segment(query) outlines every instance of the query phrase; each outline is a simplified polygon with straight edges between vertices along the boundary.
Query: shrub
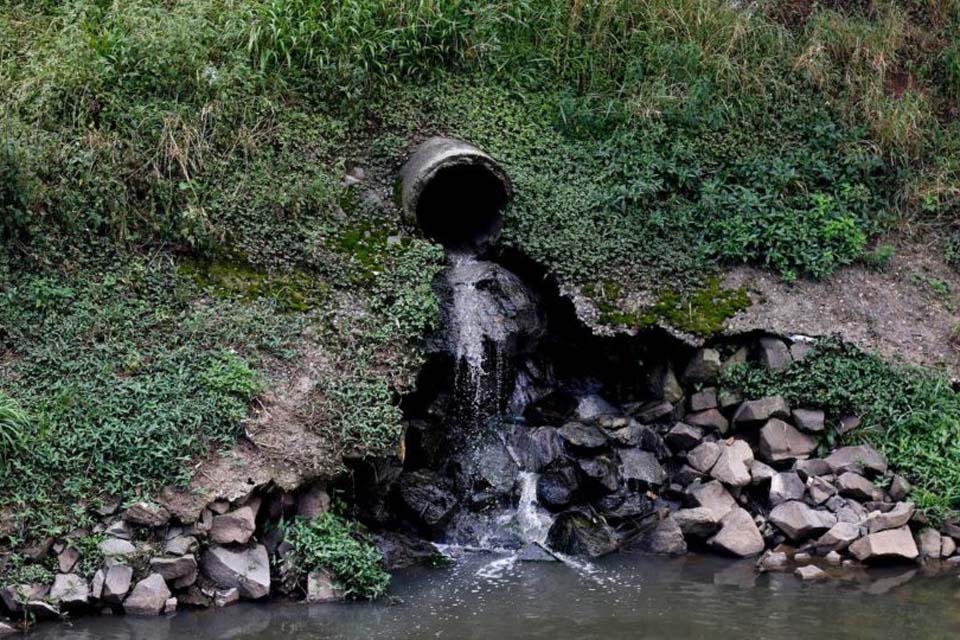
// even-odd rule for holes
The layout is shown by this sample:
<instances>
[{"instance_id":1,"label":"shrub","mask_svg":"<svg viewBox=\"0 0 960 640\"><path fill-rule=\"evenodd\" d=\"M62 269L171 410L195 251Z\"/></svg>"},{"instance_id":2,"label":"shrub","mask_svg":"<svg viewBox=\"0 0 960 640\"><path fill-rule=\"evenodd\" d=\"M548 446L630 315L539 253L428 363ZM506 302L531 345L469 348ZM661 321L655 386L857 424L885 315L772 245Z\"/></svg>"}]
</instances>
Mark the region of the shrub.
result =
<instances>
[{"instance_id":1,"label":"shrub","mask_svg":"<svg viewBox=\"0 0 960 640\"><path fill-rule=\"evenodd\" d=\"M30 421L26 413L11 399L0 393L0 465L4 464L7 460L16 454L24 446L30 426Z\"/></svg>"},{"instance_id":2,"label":"shrub","mask_svg":"<svg viewBox=\"0 0 960 640\"><path fill-rule=\"evenodd\" d=\"M297 518L291 521L285 521L280 524L285 540L292 545L292 558L291 569L302 578L313 569L324 569L332 575L336 586L345 597L374 599L384 594L391 578L382 568L382 557L378 550L363 538L354 524L331 512L327 512L314 519Z\"/></svg>"}]
</instances>

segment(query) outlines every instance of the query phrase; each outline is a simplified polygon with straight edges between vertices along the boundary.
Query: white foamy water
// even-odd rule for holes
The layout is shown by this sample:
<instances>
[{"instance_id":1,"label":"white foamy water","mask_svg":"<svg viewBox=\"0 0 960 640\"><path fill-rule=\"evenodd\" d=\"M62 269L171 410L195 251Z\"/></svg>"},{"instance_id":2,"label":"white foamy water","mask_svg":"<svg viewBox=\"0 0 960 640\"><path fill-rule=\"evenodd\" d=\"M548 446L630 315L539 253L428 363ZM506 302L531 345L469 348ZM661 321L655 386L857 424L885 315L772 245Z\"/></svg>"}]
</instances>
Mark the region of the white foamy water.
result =
<instances>
[{"instance_id":1,"label":"white foamy water","mask_svg":"<svg viewBox=\"0 0 960 640\"><path fill-rule=\"evenodd\" d=\"M537 501L536 488L539 474L531 472L520 472L519 477L521 492L517 510L517 519L519 524L521 537L524 542L545 545L550 528L553 522L553 517Z\"/></svg>"}]
</instances>

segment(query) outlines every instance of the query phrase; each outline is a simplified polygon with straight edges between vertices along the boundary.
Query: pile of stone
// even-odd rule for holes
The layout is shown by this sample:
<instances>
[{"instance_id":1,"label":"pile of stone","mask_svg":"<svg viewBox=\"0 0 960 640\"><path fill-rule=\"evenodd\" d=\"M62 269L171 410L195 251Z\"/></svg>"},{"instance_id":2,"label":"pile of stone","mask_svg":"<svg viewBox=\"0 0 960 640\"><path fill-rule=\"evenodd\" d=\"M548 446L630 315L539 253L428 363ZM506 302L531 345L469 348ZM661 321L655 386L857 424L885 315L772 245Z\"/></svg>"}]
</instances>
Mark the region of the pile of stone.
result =
<instances>
[{"instance_id":1,"label":"pile of stone","mask_svg":"<svg viewBox=\"0 0 960 640\"><path fill-rule=\"evenodd\" d=\"M271 557L282 569L291 549L273 525L284 516L317 517L329 508L330 500L323 484L315 482L297 495L278 491L256 492L235 501L217 500L210 503L195 523L175 522L165 507L143 501L121 511L116 503L101 510L102 521L91 530L77 530L62 540L47 540L31 552L33 562L57 567L52 584L12 584L0 588L0 608L14 619L51 619L67 614L101 611L120 612L130 615L156 615L175 611L179 607L223 607L242 600L260 600L275 592L291 595L305 587L284 574L271 571ZM328 575L315 571L307 582L311 600L340 599ZM94 563L101 563L92 575L84 575L91 565L73 542L92 535L101 536Z\"/></svg>"}]
</instances>

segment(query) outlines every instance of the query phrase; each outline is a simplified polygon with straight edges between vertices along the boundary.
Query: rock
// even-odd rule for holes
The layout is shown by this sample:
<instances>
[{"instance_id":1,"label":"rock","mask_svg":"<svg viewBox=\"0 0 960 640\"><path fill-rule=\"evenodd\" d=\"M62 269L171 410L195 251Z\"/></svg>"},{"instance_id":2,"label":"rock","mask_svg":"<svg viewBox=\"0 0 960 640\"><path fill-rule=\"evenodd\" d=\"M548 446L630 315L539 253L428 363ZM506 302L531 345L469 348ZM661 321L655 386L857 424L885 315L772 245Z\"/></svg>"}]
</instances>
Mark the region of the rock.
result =
<instances>
[{"instance_id":1,"label":"rock","mask_svg":"<svg viewBox=\"0 0 960 640\"><path fill-rule=\"evenodd\" d=\"M892 480L888 492L891 498L895 501L901 501L905 500L912 490L912 485L902 476L896 473Z\"/></svg>"},{"instance_id":2,"label":"rock","mask_svg":"<svg viewBox=\"0 0 960 640\"><path fill-rule=\"evenodd\" d=\"M528 428L521 425L508 433L511 449L517 457L517 461L522 470L531 472L540 473L563 454L562 442L557 429L550 427Z\"/></svg>"},{"instance_id":3,"label":"rock","mask_svg":"<svg viewBox=\"0 0 960 640\"><path fill-rule=\"evenodd\" d=\"M170 519L170 513L162 506L145 502L140 502L133 505L124 512L123 519L127 522L136 526L151 527L160 527L166 525Z\"/></svg>"},{"instance_id":4,"label":"rock","mask_svg":"<svg viewBox=\"0 0 960 640\"><path fill-rule=\"evenodd\" d=\"M175 597L170 597L165 601L162 613L168 615L175 613L177 609L178 605L178 599Z\"/></svg>"},{"instance_id":5,"label":"rock","mask_svg":"<svg viewBox=\"0 0 960 640\"><path fill-rule=\"evenodd\" d=\"M860 418L856 416L843 416L835 430L838 436L842 436L856 429L860 426L861 422Z\"/></svg>"},{"instance_id":6,"label":"rock","mask_svg":"<svg viewBox=\"0 0 960 640\"><path fill-rule=\"evenodd\" d=\"M793 410L791 414L794 425L798 428L805 432L819 434L825 432L825 414L822 410L801 408Z\"/></svg>"},{"instance_id":7,"label":"rock","mask_svg":"<svg viewBox=\"0 0 960 640\"><path fill-rule=\"evenodd\" d=\"M104 602L112 604L120 604L126 596L130 589L132 583L133 571L131 567L117 564L109 567L105 569L101 598Z\"/></svg>"},{"instance_id":8,"label":"rock","mask_svg":"<svg viewBox=\"0 0 960 640\"><path fill-rule=\"evenodd\" d=\"M828 574L821 569L813 565L807 565L798 568L793 572L796 576L805 581L822 581L829 578Z\"/></svg>"},{"instance_id":9,"label":"rock","mask_svg":"<svg viewBox=\"0 0 960 640\"><path fill-rule=\"evenodd\" d=\"M567 392L562 390L555 390L527 404L523 412L523 416L528 424L540 425L547 424L559 424L569 419L577 408L577 400Z\"/></svg>"},{"instance_id":10,"label":"rock","mask_svg":"<svg viewBox=\"0 0 960 640\"><path fill-rule=\"evenodd\" d=\"M400 477L400 496L406 506L426 524L432 527L441 525L449 519L458 502L445 479L431 471L424 469L404 474Z\"/></svg>"},{"instance_id":11,"label":"rock","mask_svg":"<svg viewBox=\"0 0 960 640\"><path fill-rule=\"evenodd\" d=\"M866 523L868 532L875 533L886 530L899 528L905 525L909 522L915 511L915 504L906 502L899 502L889 511L885 513L876 511L868 515Z\"/></svg>"},{"instance_id":12,"label":"rock","mask_svg":"<svg viewBox=\"0 0 960 640\"><path fill-rule=\"evenodd\" d=\"M566 465L544 472L537 481L537 494L538 502L548 508L556 510L563 509L574 501L579 491L579 480L575 470L571 467Z\"/></svg>"},{"instance_id":13,"label":"rock","mask_svg":"<svg viewBox=\"0 0 960 640\"><path fill-rule=\"evenodd\" d=\"M944 522L942 527L941 532L956 539L960 539L960 523L953 521Z\"/></svg>"},{"instance_id":14,"label":"rock","mask_svg":"<svg viewBox=\"0 0 960 640\"><path fill-rule=\"evenodd\" d=\"M604 555L614 550L617 546L614 534L600 519L592 518L586 514L575 511L569 511L558 515L550 529L548 536L548 544L549 548L563 554L596 557Z\"/></svg>"},{"instance_id":15,"label":"rock","mask_svg":"<svg viewBox=\"0 0 960 640\"><path fill-rule=\"evenodd\" d=\"M252 600L260 599L270 594L270 571L268 554L264 545L255 545L247 549L235 551L214 544L205 551L202 561L203 573L216 585L221 588L238 588L241 598Z\"/></svg>"},{"instance_id":16,"label":"rock","mask_svg":"<svg viewBox=\"0 0 960 640\"><path fill-rule=\"evenodd\" d=\"M105 538L98 546L103 556L107 558L125 558L133 555L137 552L135 547L130 541L114 538Z\"/></svg>"},{"instance_id":17,"label":"rock","mask_svg":"<svg viewBox=\"0 0 960 640\"><path fill-rule=\"evenodd\" d=\"M559 435L569 444L582 449L598 449L607 445L608 441L607 437L601 429L593 425L588 425L577 422L567 422L559 431Z\"/></svg>"},{"instance_id":18,"label":"rock","mask_svg":"<svg viewBox=\"0 0 960 640\"><path fill-rule=\"evenodd\" d=\"M782 531L792 540L801 541L815 535L819 535L833 527L837 522L836 516L827 512L818 511L799 501L789 501L776 506L769 515L770 522Z\"/></svg>"},{"instance_id":19,"label":"rock","mask_svg":"<svg viewBox=\"0 0 960 640\"><path fill-rule=\"evenodd\" d=\"M95 572L91 582L90 594L92 599L96 600L100 600L102 596L105 577L105 573L104 569L100 569Z\"/></svg>"},{"instance_id":20,"label":"rock","mask_svg":"<svg viewBox=\"0 0 960 640\"><path fill-rule=\"evenodd\" d=\"M721 389L718 393L718 404L721 409L725 411L739 404L743 401L742 395L736 391L728 389Z\"/></svg>"},{"instance_id":21,"label":"rock","mask_svg":"<svg viewBox=\"0 0 960 640\"><path fill-rule=\"evenodd\" d=\"M317 569L308 573L307 580L307 586L306 601L310 603L332 602L342 600L342 595L336 587L332 577L328 572L322 569Z\"/></svg>"},{"instance_id":22,"label":"rock","mask_svg":"<svg viewBox=\"0 0 960 640\"><path fill-rule=\"evenodd\" d=\"M744 509L735 507L724 516L720 523L720 531L707 542L713 548L723 552L741 557L748 557L761 553L764 549L764 541L751 515Z\"/></svg>"},{"instance_id":23,"label":"rock","mask_svg":"<svg viewBox=\"0 0 960 640\"><path fill-rule=\"evenodd\" d=\"M642 518L652 513L654 509L652 500L642 493L630 490L626 487L622 487L615 493L605 495L595 503L598 512L609 520L632 519Z\"/></svg>"},{"instance_id":24,"label":"rock","mask_svg":"<svg viewBox=\"0 0 960 640\"><path fill-rule=\"evenodd\" d=\"M808 563L812 562L813 557L809 552L803 551L799 551L794 554L794 561L797 563Z\"/></svg>"},{"instance_id":25,"label":"rock","mask_svg":"<svg viewBox=\"0 0 960 640\"><path fill-rule=\"evenodd\" d=\"M781 551L771 551L766 552L762 557L759 563L760 568L765 571L781 571L785 569L789 562L787 554Z\"/></svg>"},{"instance_id":26,"label":"rock","mask_svg":"<svg viewBox=\"0 0 960 640\"><path fill-rule=\"evenodd\" d=\"M705 539L713 535L719 529L721 520L725 514L721 515L708 508L702 507L678 509L672 515L675 522L684 535Z\"/></svg>"},{"instance_id":27,"label":"rock","mask_svg":"<svg viewBox=\"0 0 960 640\"><path fill-rule=\"evenodd\" d=\"M871 482L859 474L851 472L844 472L837 479L837 485L840 495L851 498L864 501L881 501L883 498L883 492Z\"/></svg>"},{"instance_id":28,"label":"rock","mask_svg":"<svg viewBox=\"0 0 960 640\"><path fill-rule=\"evenodd\" d=\"M673 473L672 479L681 486L684 487L696 481L704 481L706 478L703 473L695 469L687 464L683 464L680 469Z\"/></svg>"},{"instance_id":29,"label":"rock","mask_svg":"<svg viewBox=\"0 0 960 640\"><path fill-rule=\"evenodd\" d=\"M720 456L710 471L710 475L721 482L730 486L742 487L750 484L751 478L748 465L753 459L753 452L749 444L742 440L733 440L722 443L720 449Z\"/></svg>"},{"instance_id":30,"label":"rock","mask_svg":"<svg viewBox=\"0 0 960 640\"><path fill-rule=\"evenodd\" d=\"M184 555L186 556L171 558L154 558L150 560L150 567L151 571L160 575L167 581L170 582L193 575L197 569L197 562L195 556L191 555Z\"/></svg>"},{"instance_id":31,"label":"rock","mask_svg":"<svg viewBox=\"0 0 960 640\"><path fill-rule=\"evenodd\" d=\"M792 500L801 500L805 492L805 485L796 472L781 472L775 474L771 480L769 498L771 506L775 506L784 502Z\"/></svg>"},{"instance_id":32,"label":"rock","mask_svg":"<svg viewBox=\"0 0 960 640\"><path fill-rule=\"evenodd\" d=\"M751 477L751 484L756 485L771 481L775 473L776 473L774 469L762 462L757 460L751 460L748 466Z\"/></svg>"},{"instance_id":33,"label":"rock","mask_svg":"<svg viewBox=\"0 0 960 640\"><path fill-rule=\"evenodd\" d=\"M953 538L943 535L941 537L941 554L943 558L947 558L953 555L957 549L956 543Z\"/></svg>"},{"instance_id":34,"label":"rock","mask_svg":"<svg viewBox=\"0 0 960 640\"><path fill-rule=\"evenodd\" d=\"M802 433L787 423L777 418L772 418L766 422L760 431L760 440L759 447L760 457L767 462L775 463L800 458L806 458L817 449L817 441L812 437Z\"/></svg>"},{"instance_id":35,"label":"rock","mask_svg":"<svg viewBox=\"0 0 960 640\"><path fill-rule=\"evenodd\" d=\"M647 424L652 423L673 413L674 407L670 402L662 401L657 401L644 404L637 409L634 414L635 418L641 422Z\"/></svg>"},{"instance_id":36,"label":"rock","mask_svg":"<svg viewBox=\"0 0 960 640\"><path fill-rule=\"evenodd\" d=\"M940 559L942 552L942 545L940 533L934 529L930 528L925 528L918 533L917 540L920 554L923 558L936 559Z\"/></svg>"},{"instance_id":37,"label":"rock","mask_svg":"<svg viewBox=\"0 0 960 640\"><path fill-rule=\"evenodd\" d=\"M228 588L230 589L216 590L214 597L214 606L221 608L229 606L238 603L240 599L240 592L238 588Z\"/></svg>"},{"instance_id":38,"label":"rock","mask_svg":"<svg viewBox=\"0 0 960 640\"><path fill-rule=\"evenodd\" d=\"M45 585L39 584L20 584L18 585L10 585L0 589L0 600L6 609L12 613L19 613L22 609L21 604L27 602L41 599L46 596L49 590Z\"/></svg>"},{"instance_id":39,"label":"rock","mask_svg":"<svg viewBox=\"0 0 960 640\"><path fill-rule=\"evenodd\" d=\"M687 551L687 547L682 530L672 516L669 515L657 523L655 527L641 536L636 544L637 548L650 553L669 555L684 555Z\"/></svg>"},{"instance_id":40,"label":"rock","mask_svg":"<svg viewBox=\"0 0 960 640\"><path fill-rule=\"evenodd\" d=\"M251 507L243 507L222 515L214 516L210 536L213 542L220 544L244 544L249 541L256 528L255 515Z\"/></svg>"},{"instance_id":41,"label":"rock","mask_svg":"<svg viewBox=\"0 0 960 640\"><path fill-rule=\"evenodd\" d=\"M217 515L221 515L227 513L230 509L230 503L228 500L220 499L219 500L215 500L209 503L207 507L213 514Z\"/></svg>"},{"instance_id":42,"label":"rock","mask_svg":"<svg viewBox=\"0 0 960 640\"><path fill-rule=\"evenodd\" d=\"M790 414L790 409L788 404L782 396L772 396L754 400L745 401L738 408L733 417L734 425L749 425L767 421L772 418L787 418Z\"/></svg>"},{"instance_id":43,"label":"rock","mask_svg":"<svg viewBox=\"0 0 960 640\"><path fill-rule=\"evenodd\" d=\"M835 550L834 550L827 553L824 557L825 561L832 565L840 566L843 560L841 555Z\"/></svg>"},{"instance_id":44,"label":"rock","mask_svg":"<svg viewBox=\"0 0 960 640\"><path fill-rule=\"evenodd\" d=\"M885 458L871 446L867 445L841 447L829 455L825 460L835 474L841 474L847 472L852 472L870 475L874 474L881 475L887 471L887 464Z\"/></svg>"},{"instance_id":45,"label":"rock","mask_svg":"<svg viewBox=\"0 0 960 640\"><path fill-rule=\"evenodd\" d=\"M620 452L620 475L623 480L630 481L635 481L649 485L661 485L666 479L666 473L653 453L634 449L625 449Z\"/></svg>"},{"instance_id":46,"label":"rock","mask_svg":"<svg viewBox=\"0 0 960 640\"><path fill-rule=\"evenodd\" d=\"M600 416L609 415L617 413L617 409L602 397L596 394L590 394L580 398L577 403L575 413L577 420L587 422L595 420Z\"/></svg>"},{"instance_id":47,"label":"rock","mask_svg":"<svg viewBox=\"0 0 960 640\"><path fill-rule=\"evenodd\" d=\"M852 544L849 549L856 559L862 562L881 560L914 560L920 555L913 537L908 527L897 528L867 535Z\"/></svg>"},{"instance_id":48,"label":"rock","mask_svg":"<svg viewBox=\"0 0 960 640\"><path fill-rule=\"evenodd\" d=\"M137 583L130 594L123 603L124 612L129 615L159 615L163 610L167 601L172 595L161 575L154 573Z\"/></svg>"},{"instance_id":49,"label":"rock","mask_svg":"<svg viewBox=\"0 0 960 640\"><path fill-rule=\"evenodd\" d=\"M827 507L837 515L838 521L851 523L859 525L866 520L868 513L859 503L854 500L847 500L843 498L835 497L827 501ZM840 502L834 502L835 500Z\"/></svg>"},{"instance_id":50,"label":"rock","mask_svg":"<svg viewBox=\"0 0 960 640\"><path fill-rule=\"evenodd\" d=\"M73 606L87 604L90 594L86 580L77 574L57 574L55 578L49 594L50 600L58 604L65 606Z\"/></svg>"},{"instance_id":51,"label":"rock","mask_svg":"<svg viewBox=\"0 0 960 640\"><path fill-rule=\"evenodd\" d=\"M619 487L620 481L617 465L606 456L597 456L593 458L582 458L577 460L577 465L585 476L590 479L603 490L610 492L616 491Z\"/></svg>"},{"instance_id":52,"label":"rock","mask_svg":"<svg viewBox=\"0 0 960 640\"><path fill-rule=\"evenodd\" d=\"M667 402L674 404L683 399L684 391L670 365L666 365L662 370L659 380L659 387L656 391L661 399Z\"/></svg>"},{"instance_id":53,"label":"rock","mask_svg":"<svg viewBox=\"0 0 960 640\"><path fill-rule=\"evenodd\" d=\"M59 607L49 602L41 600L31 600L22 605L27 617L36 620L51 620L59 618L61 613Z\"/></svg>"},{"instance_id":54,"label":"rock","mask_svg":"<svg viewBox=\"0 0 960 640\"><path fill-rule=\"evenodd\" d=\"M713 429L723 434L729 430L729 422L718 409L710 409L705 411L686 415L684 419L688 424L708 429Z\"/></svg>"},{"instance_id":55,"label":"rock","mask_svg":"<svg viewBox=\"0 0 960 640\"><path fill-rule=\"evenodd\" d=\"M674 451L687 451L697 446L701 441L703 437L703 430L698 427L681 422L678 422L669 430L665 437L667 445Z\"/></svg>"},{"instance_id":56,"label":"rock","mask_svg":"<svg viewBox=\"0 0 960 640\"><path fill-rule=\"evenodd\" d=\"M815 347L809 338L804 340L795 340L790 346L790 353L793 361L798 362L802 360L815 352Z\"/></svg>"},{"instance_id":57,"label":"rock","mask_svg":"<svg viewBox=\"0 0 960 640\"><path fill-rule=\"evenodd\" d=\"M717 390L713 387L707 387L691 395L688 402L688 407L691 412L697 412L717 408L718 404Z\"/></svg>"},{"instance_id":58,"label":"rock","mask_svg":"<svg viewBox=\"0 0 960 640\"><path fill-rule=\"evenodd\" d=\"M702 384L711 382L719 375L721 366L721 360L719 352L713 349L705 348L697 351L687 364L682 377L686 384Z\"/></svg>"},{"instance_id":59,"label":"rock","mask_svg":"<svg viewBox=\"0 0 960 640\"><path fill-rule=\"evenodd\" d=\"M71 546L67 546L58 554L57 558L59 570L62 573L69 573L75 566L80 557L79 551L75 548Z\"/></svg>"},{"instance_id":60,"label":"rock","mask_svg":"<svg viewBox=\"0 0 960 640\"><path fill-rule=\"evenodd\" d=\"M815 545L820 553L831 551L841 551L847 548L849 545L860 537L860 527L856 524L845 522L838 522L825 533L816 541Z\"/></svg>"},{"instance_id":61,"label":"rock","mask_svg":"<svg viewBox=\"0 0 960 640\"><path fill-rule=\"evenodd\" d=\"M199 547L199 543L196 537L190 536L179 535L166 540L164 544L163 551L165 554L177 556L191 554L195 554Z\"/></svg>"},{"instance_id":62,"label":"rock","mask_svg":"<svg viewBox=\"0 0 960 640\"><path fill-rule=\"evenodd\" d=\"M558 560L550 551L538 543L527 543L521 548L517 554L517 558L523 562L557 562Z\"/></svg>"},{"instance_id":63,"label":"rock","mask_svg":"<svg viewBox=\"0 0 960 640\"><path fill-rule=\"evenodd\" d=\"M0 621L0 637L12 635L21 633L17 628L10 624Z\"/></svg>"},{"instance_id":64,"label":"rock","mask_svg":"<svg viewBox=\"0 0 960 640\"><path fill-rule=\"evenodd\" d=\"M825 460L817 458L812 459L803 459L797 460L793 469L800 473L805 477L821 476L832 475L832 470Z\"/></svg>"},{"instance_id":65,"label":"rock","mask_svg":"<svg viewBox=\"0 0 960 640\"><path fill-rule=\"evenodd\" d=\"M819 506L837 494L837 490L831 483L819 476L808 476L806 484L807 492L809 497L809 501L815 506Z\"/></svg>"},{"instance_id":66,"label":"rock","mask_svg":"<svg viewBox=\"0 0 960 640\"><path fill-rule=\"evenodd\" d=\"M779 371L788 367L792 361L789 348L782 340L772 337L765 337L758 340L757 349L758 360L763 366L772 371Z\"/></svg>"},{"instance_id":67,"label":"rock","mask_svg":"<svg viewBox=\"0 0 960 640\"><path fill-rule=\"evenodd\" d=\"M329 510L331 503L330 497L326 490L325 484L318 482L314 482L308 488L298 499L297 506L297 512L300 517L308 519L314 519L325 513Z\"/></svg>"},{"instance_id":68,"label":"rock","mask_svg":"<svg viewBox=\"0 0 960 640\"><path fill-rule=\"evenodd\" d=\"M105 537L117 538L128 541L132 539L132 528L124 520L119 519L114 521L108 526L104 532Z\"/></svg>"},{"instance_id":69,"label":"rock","mask_svg":"<svg viewBox=\"0 0 960 640\"><path fill-rule=\"evenodd\" d=\"M712 442L703 442L688 453L687 458L687 463L693 468L702 473L708 473L720 456L721 448L719 444Z\"/></svg>"},{"instance_id":70,"label":"rock","mask_svg":"<svg viewBox=\"0 0 960 640\"><path fill-rule=\"evenodd\" d=\"M625 446L638 448L655 454L658 460L664 460L672 456L672 452L658 433L648 426L636 423L614 431L612 435L617 442Z\"/></svg>"}]
</instances>

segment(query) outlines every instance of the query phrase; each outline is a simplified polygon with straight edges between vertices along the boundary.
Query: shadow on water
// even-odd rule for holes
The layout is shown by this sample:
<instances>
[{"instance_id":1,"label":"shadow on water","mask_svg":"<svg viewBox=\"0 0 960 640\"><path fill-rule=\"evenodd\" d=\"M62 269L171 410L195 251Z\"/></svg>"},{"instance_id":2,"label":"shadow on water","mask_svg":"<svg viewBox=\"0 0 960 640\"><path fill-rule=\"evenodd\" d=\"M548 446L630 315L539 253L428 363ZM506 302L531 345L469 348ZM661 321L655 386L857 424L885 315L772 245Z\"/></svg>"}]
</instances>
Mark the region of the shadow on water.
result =
<instances>
[{"instance_id":1,"label":"shadow on water","mask_svg":"<svg viewBox=\"0 0 960 640\"><path fill-rule=\"evenodd\" d=\"M525 563L488 555L466 557L447 569L409 569L396 575L392 590L396 603L306 605L281 603L236 606L230 609L180 613L165 618L89 617L68 625L52 624L38 628L30 637L35 640L198 640L312 638L336 640L418 640L422 638L583 640L688 639L788 639L807 640L885 638L932 640L960 637L960 582L955 574L909 580L917 569L879 569L859 579L808 585L787 574L756 574L750 561L734 561L706 556L689 556L674 559L619 555L597 562L593 572L578 572L558 563Z\"/></svg>"}]
</instances>

